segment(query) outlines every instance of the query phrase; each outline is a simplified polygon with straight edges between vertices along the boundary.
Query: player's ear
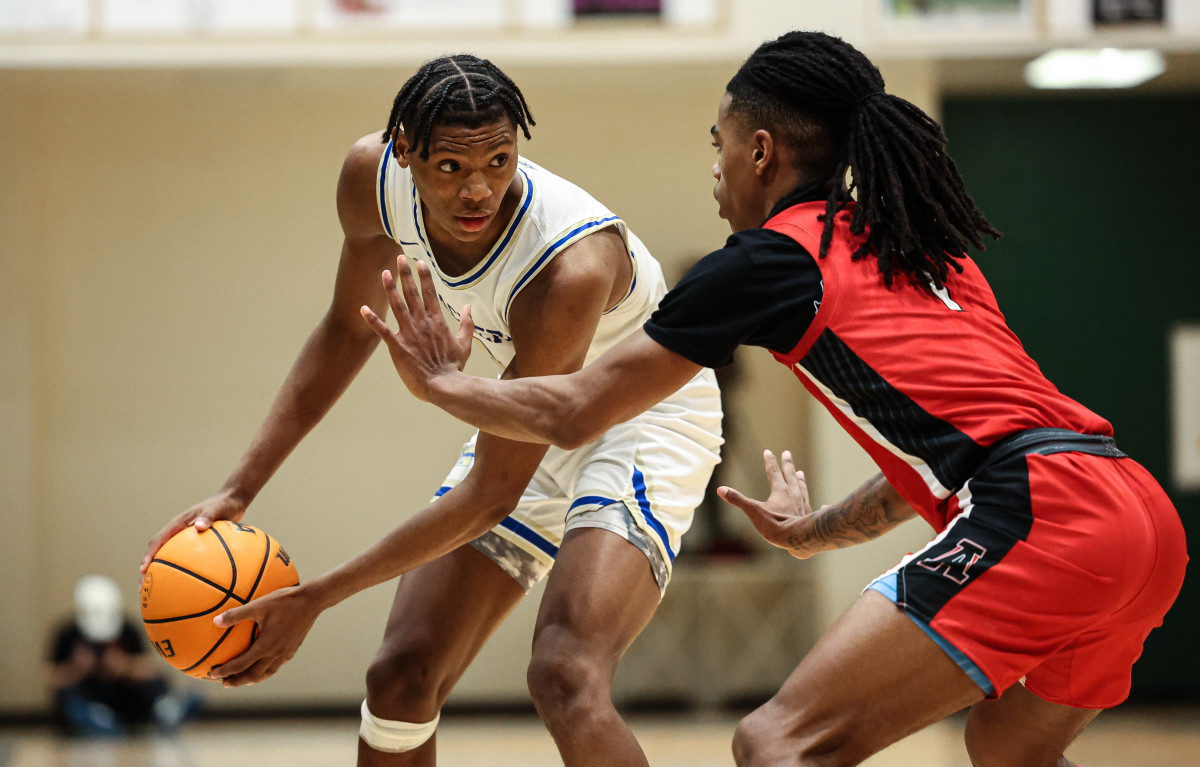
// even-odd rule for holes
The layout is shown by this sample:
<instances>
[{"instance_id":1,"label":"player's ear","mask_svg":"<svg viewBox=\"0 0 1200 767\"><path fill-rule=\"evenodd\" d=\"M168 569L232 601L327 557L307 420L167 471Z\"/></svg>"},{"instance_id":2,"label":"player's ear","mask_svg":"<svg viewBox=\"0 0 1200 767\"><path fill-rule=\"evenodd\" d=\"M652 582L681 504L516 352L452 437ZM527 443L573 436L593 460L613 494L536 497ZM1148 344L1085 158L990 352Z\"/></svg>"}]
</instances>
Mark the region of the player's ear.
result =
<instances>
[{"instance_id":1,"label":"player's ear","mask_svg":"<svg viewBox=\"0 0 1200 767\"><path fill-rule=\"evenodd\" d=\"M760 175L764 172L767 166L774 158L776 149L774 139L770 132L761 129L756 131L752 138L753 144L752 159L756 167L756 172Z\"/></svg>"},{"instance_id":2,"label":"player's ear","mask_svg":"<svg viewBox=\"0 0 1200 767\"><path fill-rule=\"evenodd\" d=\"M408 154L410 145L406 137L402 126L397 126L392 133L393 153L400 167L405 168L409 166Z\"/></svg>"}]
</instances>

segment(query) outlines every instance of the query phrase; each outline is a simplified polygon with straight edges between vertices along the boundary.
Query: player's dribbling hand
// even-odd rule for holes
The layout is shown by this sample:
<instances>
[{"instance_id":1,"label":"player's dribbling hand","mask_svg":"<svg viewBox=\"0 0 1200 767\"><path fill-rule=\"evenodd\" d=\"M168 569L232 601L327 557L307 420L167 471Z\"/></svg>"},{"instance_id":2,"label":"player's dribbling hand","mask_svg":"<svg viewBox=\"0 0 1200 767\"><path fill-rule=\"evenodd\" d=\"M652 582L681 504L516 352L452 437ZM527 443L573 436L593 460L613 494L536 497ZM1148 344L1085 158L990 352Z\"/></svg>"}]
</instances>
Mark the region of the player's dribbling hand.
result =
<instances>
[{"instance_id":1,"label":"player's dribbling hand","mask_svg":"<svg viewBox=\"0 0 1200 767\"><path fill-rule=\"evenodd\" d=\"M195 526L198 532L206 530L217 520L241 521L247 506L228 492L223 491L206 499L176 516L149 541L145 554L139 568L140 575L144 576L154 556L166 541L189 526Z\"/></svg>"},{"instance_id":2,"label":"player's dribbling hand","mask_svg":"<svg viewBox=\"0 0 1200 767\"><path fill-rule=\"evenodd\" d=\"M302 586L282 588L251 601L245 605L228 610L214 617L214 623L219 627L226 628L243 621L250 620L258 624L257 636L245 652L212 669L209 676L222 682L225 687L239 687L260 682L275 674L285 663L293 658L321 611Z\"/></svg>"},{"instance_id":3,"label":"player's dribbling hand","mask_svg":"<svg viewBox=\"0 0 1200 767\"><path fill-rule=\"evenodd\" d=\"M429 384L436 376L461 371L470 355L474 327L469 306L464 308L457 336L451 332L443 317L429 268L423 261L416 264L420 284L418 288L404 255L397 258L397 270L400 286L398 291L395 276L389 271L383 271L382 281L399 328L395 332L367 306L361 307L360 312L372 329L386 344L396 369L408 389L422 401L429 401Z\"/></svg>"},{"instance_id":4,"label":"player's dribbling hand","mask_svg":"<svg viewBox=\"0 0 1200 767\"><path fill-rule=\"evenodd\" d=\"M749 498L733 488L720 486L717 491L719 496L745 513L761 536L771 544L784 549L797 558L804 559L817 552L807 547L806 523L808 517L812 514L806 481L803 472L796 471L790 450L782 453L782 468L768 449L764 453L765 470L770 484L770 494L766 501L762 502Z\"/></svg>"}]
</instances>

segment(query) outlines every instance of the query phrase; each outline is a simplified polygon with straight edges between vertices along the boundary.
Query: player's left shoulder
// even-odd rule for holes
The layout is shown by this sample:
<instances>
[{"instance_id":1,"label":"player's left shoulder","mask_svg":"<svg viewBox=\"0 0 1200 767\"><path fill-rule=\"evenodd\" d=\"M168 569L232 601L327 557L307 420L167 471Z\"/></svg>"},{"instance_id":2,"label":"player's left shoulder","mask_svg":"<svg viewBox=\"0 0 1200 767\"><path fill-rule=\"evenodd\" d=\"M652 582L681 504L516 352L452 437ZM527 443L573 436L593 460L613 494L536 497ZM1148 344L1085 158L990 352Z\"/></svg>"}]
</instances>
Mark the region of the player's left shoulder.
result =
<instances>
[{"instance_id":1,"label":"player's left shoulder","mask_svg":"<svg viewBox=\"0 0 1200 767\"><path fill-rule=\"evenodd\" d=\"M611 284L618 267L623 261L628 259L623 238L614 226L599 227L570 244L544 267L536 280L544 291L560 294L580 290L592 290L595 286Z\"/></svg>"}]
</instances>

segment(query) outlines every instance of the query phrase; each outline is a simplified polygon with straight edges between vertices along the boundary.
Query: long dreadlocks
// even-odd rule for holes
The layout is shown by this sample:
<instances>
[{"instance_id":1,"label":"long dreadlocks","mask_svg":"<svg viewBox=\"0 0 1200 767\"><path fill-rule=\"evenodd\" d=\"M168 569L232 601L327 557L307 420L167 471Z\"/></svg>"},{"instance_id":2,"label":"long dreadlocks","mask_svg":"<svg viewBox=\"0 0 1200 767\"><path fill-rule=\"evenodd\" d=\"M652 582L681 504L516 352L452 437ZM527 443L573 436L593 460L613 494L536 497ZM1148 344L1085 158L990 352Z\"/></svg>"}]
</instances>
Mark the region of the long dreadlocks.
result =
<instances>
[{"instance_id":1,"label":"long dreadlocks","mask_svg":"<svg viewBox=\"0 0 1200 767\"><path fill-rule=\"evenodd\" d=\"M975 205L946 149L947 139L940 125L912 103L884 92L884 80L876 67L860 52L839 38L816 32L791 32L759 46L730 81L731 109L761 126L781 131L797 154L797 169L808 178L819 178L818 187L833 182L827 201L819 257L824 257L831 243L834 214L846 204L849 190L858 189L850 230L857 235L869 229L867 240L852 255L856 260L874 253L884 278L890 286L897 271L941 288L951 269L962 272L958 259L966 255L968 245L984 250L982 235L1000 236ZM781 199L771 216L813 193L812 183ZM842 188L847 168L853 179L848 189Z\"/></svg>"},{"instance_id":2,"label":"long dreadlocks","mask_svg":"<svg viewBox=\"0 0 1200 767\"><path fill-rule=\"evenodd\" d=\"M466 53L434 59L426 63L405 84L396 95L382 143L388 142L398 127L403 126L411 151L420 150L421 159L428 159L432 131L435 126L454 125L477 127L507 116L523 133L526 139L531 138L529 126L536 125L522 93L512 80L490 61Z\"/></svg>"}]
</instances>

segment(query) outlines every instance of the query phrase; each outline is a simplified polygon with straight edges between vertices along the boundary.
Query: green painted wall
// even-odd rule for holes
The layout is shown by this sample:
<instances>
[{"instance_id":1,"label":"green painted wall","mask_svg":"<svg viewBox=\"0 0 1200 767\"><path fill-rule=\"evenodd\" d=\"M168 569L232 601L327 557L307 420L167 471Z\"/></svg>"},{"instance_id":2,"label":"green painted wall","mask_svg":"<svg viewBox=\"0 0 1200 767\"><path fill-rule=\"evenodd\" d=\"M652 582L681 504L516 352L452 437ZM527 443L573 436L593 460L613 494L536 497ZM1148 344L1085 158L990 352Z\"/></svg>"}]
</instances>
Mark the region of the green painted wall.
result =
<instances>
[{"instance_id":1,"label":"green painted wall","mask_svg":"<svg viewBox=\"0 0 1200 767\"><path fill-rule=\"evenodd\" d=\"M1168 327L1178 321L1200 321L1200 98L1070 97L947 101L943 120L953 155L974 198L1004 236L978 258L1011 325L1045 373L1060 389L1112 421L1119 445L1161 480L1180 510L1196 558L1200 551L1200 494L1180 492L1169 484ZM1179 599L1161 628L1152 634L1134 671L1134 696L1141 699L1200 698L1200 582L1194 562Z\"/></svg>"}]
</instances>

